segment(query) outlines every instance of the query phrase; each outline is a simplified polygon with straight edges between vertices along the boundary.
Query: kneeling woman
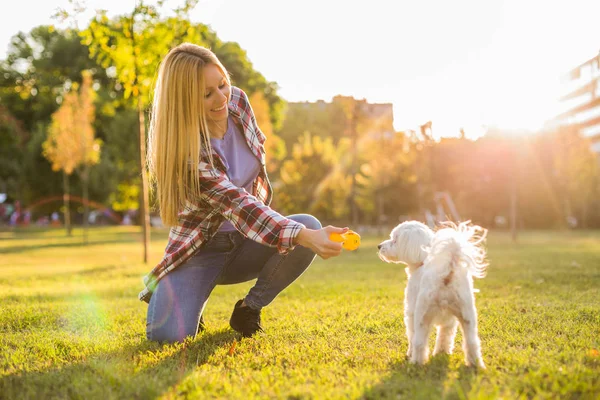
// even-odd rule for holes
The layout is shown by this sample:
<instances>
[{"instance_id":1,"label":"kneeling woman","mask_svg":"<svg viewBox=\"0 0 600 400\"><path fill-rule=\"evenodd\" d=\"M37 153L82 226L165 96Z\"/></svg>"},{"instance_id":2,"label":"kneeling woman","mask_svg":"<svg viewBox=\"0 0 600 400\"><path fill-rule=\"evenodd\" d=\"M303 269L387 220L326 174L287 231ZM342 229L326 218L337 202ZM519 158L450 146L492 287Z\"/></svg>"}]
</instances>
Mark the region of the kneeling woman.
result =
<instances>
[{"instance_id":1,"label":"kneeling woman","mask_svg":"<svg viewBox=\"0 0 600 400\"><path fill-rule=\"evenodd\" d=\"M344 233L348 228L322 227L319 221L311 215L301 214L284 217L269 207L272 193L265 166L264 135L258 127L246 94L240 89L232 86L227 72L214 53L207 49L193 44L185 43L171 50L161 63L156 84L149 135L148 160L150 175L156 186L156 193L162 221L171 228L168 242L162 261L144 278L145 288L139 295L140 299L149 303L147 315L147 336L149 340L176 342L195 335L203 325L202 312L215 285L233 284L258 279L245 297L235 304L230 320L231 327L247 337L261 330L260 311L306 270L317 254L325 259L339 255L343 246L329 239L330 232Z\"/></svg>"}]
</instances>

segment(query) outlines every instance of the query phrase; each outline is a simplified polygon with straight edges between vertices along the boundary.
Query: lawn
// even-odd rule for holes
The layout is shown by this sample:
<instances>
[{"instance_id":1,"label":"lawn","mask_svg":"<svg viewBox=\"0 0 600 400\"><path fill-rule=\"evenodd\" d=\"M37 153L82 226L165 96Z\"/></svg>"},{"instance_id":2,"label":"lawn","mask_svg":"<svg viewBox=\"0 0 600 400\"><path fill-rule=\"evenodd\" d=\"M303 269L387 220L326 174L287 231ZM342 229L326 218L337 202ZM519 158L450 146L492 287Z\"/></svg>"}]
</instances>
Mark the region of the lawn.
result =
<instances>
[{"instance_id":1,"label":"lawn","mask_svg":"<svg viewBox=\"0 0 600 400\"><path fill-rule=\"evenodd\" d=\"M407 364L402 305L406 277L402 267L381 262L376 255L376 245L383 237L364 237L361 249L327 261L317 259L307 272L262 312L266 333L242 341L227 325L235 301L243 296L252 283L216 287L205 312L207 331L183 344L162 345L145 340L146 304L137 300L142 275L151 268L141 263L140 235L136 227L91 229L89 246L82 246L80 229L70 239L60 230L0 230L0 398L21 399L79 398L83 399L176 398L317 398L321 399L444 398L538 398L594 399L600 398L600 231L525 232L514 245L505 232L491 232L488 242L490 266L487 278L476 281L480 332L487 370L467 369L460 345L452 356L437 356L424 368ZM151 265L159 260L166 241L166 231L152 232Z\"/></svg>"}]
</instances>

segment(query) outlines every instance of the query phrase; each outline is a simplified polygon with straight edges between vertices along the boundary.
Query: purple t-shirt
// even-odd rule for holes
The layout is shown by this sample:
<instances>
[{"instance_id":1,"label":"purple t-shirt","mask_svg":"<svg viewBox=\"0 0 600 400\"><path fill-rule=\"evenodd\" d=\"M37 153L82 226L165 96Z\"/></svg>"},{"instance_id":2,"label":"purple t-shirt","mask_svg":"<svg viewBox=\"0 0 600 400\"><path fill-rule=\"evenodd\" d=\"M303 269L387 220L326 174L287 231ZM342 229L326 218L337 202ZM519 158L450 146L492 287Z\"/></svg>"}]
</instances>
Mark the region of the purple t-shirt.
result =
<instances>
[{"instance_id":1,"label":"purple t-shirt","mask_svg":"<svg viewBox=\"0 0 600 400\"><path fill-rule=\"evenodd\" d=\"M226 168L228 177L232 183L238 187L243 188L252 195L252 186L260 170L260 164L257 158L250 149L242 132L231 116L228 119L228 129L222 139L211 138L210 141L213 148L218 155L222 158ZM229 221L225 221L218 231L223 232L228 232L237 230Z\"/></svg>"}]
</instances>

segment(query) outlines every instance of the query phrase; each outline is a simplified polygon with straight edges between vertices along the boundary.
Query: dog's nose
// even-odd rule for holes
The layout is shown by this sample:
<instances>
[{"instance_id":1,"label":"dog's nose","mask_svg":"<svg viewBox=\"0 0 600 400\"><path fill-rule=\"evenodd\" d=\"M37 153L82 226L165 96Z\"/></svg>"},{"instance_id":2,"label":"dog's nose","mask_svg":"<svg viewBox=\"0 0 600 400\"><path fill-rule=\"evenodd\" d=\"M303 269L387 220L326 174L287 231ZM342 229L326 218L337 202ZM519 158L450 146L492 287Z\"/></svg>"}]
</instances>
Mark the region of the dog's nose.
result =
<instances>
[{"instance_id":1,"label":"dog's nose","mask_svg":"<svg viewBox=\"0 0 600 400\"><path fill-rule=\"evenodd\" d=\"M380 243L377 247L378 249L379 250L380 250L382 246Z\"/></svg>"}]
</instances>

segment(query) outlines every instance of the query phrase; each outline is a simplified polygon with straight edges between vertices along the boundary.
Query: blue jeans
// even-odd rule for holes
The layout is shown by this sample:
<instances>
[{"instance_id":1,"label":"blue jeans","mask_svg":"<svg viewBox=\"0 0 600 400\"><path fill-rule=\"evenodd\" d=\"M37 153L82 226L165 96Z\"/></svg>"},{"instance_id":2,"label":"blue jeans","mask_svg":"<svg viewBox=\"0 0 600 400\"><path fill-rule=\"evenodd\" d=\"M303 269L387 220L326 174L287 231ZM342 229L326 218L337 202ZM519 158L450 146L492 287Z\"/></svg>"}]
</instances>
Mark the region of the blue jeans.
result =
<instances>
[{"instance_id":1,"label":"blue jeans","mask_svg":"<svg viewBox=\"0 0 600 400\"><path fill-rule=\"evenodd\" d=\"M239 283L257 279L256 283L249 291L245 298L245 303L255 310L267 306L282 291L300 276L309 266L315 258L315 253L302 246L297 246L286 255L280 255L276 248L272 248L243 237L238 231L233 232L219 233L202 246L194 256L160 280L157 287L150 300L148 308L146 333L149 340L157 341L176 342L184 340L188 335L193 337L197 334L199 321L208 299L215 286ZM287 217L303 224L309 229L321 229L321 223L313 216L306 214L298 214Z\"/></svg>"}]
</instances>

